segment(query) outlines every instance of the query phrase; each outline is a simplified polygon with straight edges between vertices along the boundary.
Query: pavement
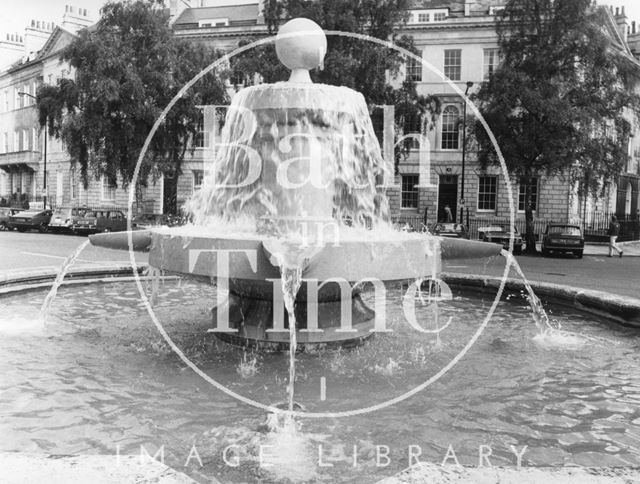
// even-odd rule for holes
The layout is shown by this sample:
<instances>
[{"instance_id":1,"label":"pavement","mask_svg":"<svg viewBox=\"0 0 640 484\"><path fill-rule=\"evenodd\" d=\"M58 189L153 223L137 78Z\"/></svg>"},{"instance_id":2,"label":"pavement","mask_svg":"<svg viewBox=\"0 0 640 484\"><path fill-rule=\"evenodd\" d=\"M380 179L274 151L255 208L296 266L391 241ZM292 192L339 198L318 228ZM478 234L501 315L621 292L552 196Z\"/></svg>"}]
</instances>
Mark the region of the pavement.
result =
<instances>
[{"instance_id":1,"label":"pavement","mask_svg":"<svg viewBox=\"0 0 640 484\"><path fill-rule=\"evenodd\" d=\"M623 242L618 244L623 250L623 257L627 256L640 257L640 241L635 241L631 242ZM608 249L608 244L587 244L585 246L584 255L608 256ZM614 250L614 254L617 255L615 252Z\"/></svg>"}]
</instances>

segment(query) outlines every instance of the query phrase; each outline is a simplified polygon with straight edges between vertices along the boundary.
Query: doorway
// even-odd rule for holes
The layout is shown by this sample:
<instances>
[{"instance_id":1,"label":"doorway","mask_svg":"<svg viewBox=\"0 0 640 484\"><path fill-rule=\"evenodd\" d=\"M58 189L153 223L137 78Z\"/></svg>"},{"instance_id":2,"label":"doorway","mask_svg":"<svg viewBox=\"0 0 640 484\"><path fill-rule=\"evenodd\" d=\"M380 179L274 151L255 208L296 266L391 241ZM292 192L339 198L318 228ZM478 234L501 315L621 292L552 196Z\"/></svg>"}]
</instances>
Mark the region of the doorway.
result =
<instances>
[{"instance_id":1,"label":"doorway","mask_svg":"<svg viewBox=\"0 0 640 484\"><path fill-rule=\"evenodd\" d=\"M443 222L447 220L447 216L445 210L445 205L450 207L453 222L456 222L457 212L457 202L458 180L458 175L439 175L438 200L438 211L437 222Z\"/></svg>"}]
</instances>

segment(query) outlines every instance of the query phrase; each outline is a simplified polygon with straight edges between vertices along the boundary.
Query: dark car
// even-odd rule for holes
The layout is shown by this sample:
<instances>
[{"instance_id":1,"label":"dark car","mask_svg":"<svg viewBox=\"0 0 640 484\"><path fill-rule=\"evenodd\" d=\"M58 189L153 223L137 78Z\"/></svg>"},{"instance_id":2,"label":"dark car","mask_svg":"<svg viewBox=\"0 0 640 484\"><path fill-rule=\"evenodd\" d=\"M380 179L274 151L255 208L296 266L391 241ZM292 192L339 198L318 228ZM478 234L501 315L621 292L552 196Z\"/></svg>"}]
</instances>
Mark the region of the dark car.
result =
<instances>
[{"instance_id":1,"label":"dark car","mask_svg":"<svg viewBox=\"0 0 640 484\"><path fill-rule=\"evenodd\" d=\"M72 231L75 233L89 234L101 232L115 232L127 230L127 220L126 216L122 210L114 209L94 209L86 212L84 216L77 219L72 227Z\"/></svg>"},{"instance_id":2,"label":"dark car","mask_svg":"<svg viewBox=\"0 0 640 484\"><path fill-rule=\"evenodd\" d=\"M10 217L22 211L22 209L16 208L0 207L0 231L10 230L9 227L9 221Z\"/></svg>"},{"instance_id":3,"label":"dark car","mask_svg":"<svg viewBox=\"0 0 640 484\"><path fill-rule=\"evenodd\" d=\"M461 224L453 223L436 223L431 226L429 230L431 234L443 237L458 238L462 238L469 239L469 234L465 225Z\"/></svg>"},{"instance_id":4,"label":"dark car","mask_svg":"<svg viewBox=\"0 0 640 484\"><path fill-rule=\"evenodd\" d=\"M481 240L488 242L497 243L503 246L504 249L508 249L511 236L510 226L505 224L506 225L494 225L486 227L482 227L478 229L479 231ZM514 227L513 237L514 241L513 250L513 254L522 254L523 241L518 229Z\"/></svg>"},{"instance_id":5,"label":"dark car","mask_svg":"<svg viewBox=\"0 0 640 484\"><path fill-rule=\"evenodd\" d=\"M141 229L163 226L170 226L172 222L171 217L167 215L161 214L150 214L141 214L134 217L132 223L133 227Z\"/></svg>"},{"instance_id":6,"label":"dark car","mask_svg":"<svg viewBox=\"0 0 640 484\"><path fill-rule=\"evenodd\" d=\"M542 245L542 249L543 255L547 256L552 252L572 253L579 258L583 258L584 244L584 237L581 229L579 226L567 224L549 224L546 228L543 238Z\"/></svg>"},{"instance_id":7,"label":"dark car","mask_svg":"<svg viewBox=\"0 0 640 484\"><path fill-rule=\"evenodd\" d=\"M48 226L50 232L71 232L73 225L90 210L86 207L62 207L55 209Z\"/></svg>"},{"instance_id":8,"label":"dark car","mask_svg":"<svg viewBox=\"0 0 640 484\"><path fill-rule=\"evenodd\" d=\"M43 233L47 231L49 222L52 215L52 210L46 209L48 210L31 210L21 211L11 216L10 216L8 224L9 229L16 229L21 232L29 230L36 229Z\"/></svg>"}]
</instances>

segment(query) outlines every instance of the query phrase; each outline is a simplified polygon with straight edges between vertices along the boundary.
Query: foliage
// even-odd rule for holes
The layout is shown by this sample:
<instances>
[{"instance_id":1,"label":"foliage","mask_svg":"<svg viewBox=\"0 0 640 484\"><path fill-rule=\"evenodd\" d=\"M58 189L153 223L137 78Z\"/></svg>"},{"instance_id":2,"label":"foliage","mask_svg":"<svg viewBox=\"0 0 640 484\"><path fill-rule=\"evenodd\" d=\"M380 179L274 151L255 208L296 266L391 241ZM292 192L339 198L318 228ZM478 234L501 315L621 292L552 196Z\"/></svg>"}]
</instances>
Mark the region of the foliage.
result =
<instances>
[{"instance_id":1,"label":"foliage","mask_svg":"<svg viewBox=\"0 0 640 484\"><path fill-rule=\"evenodd\" d=\"M474 99L496 139L510 172L516 181L522 180L528 187L531 179L539 175L561 175L577 186L580 194L597 195L597 190L617 177L628 160L624 142L629 134L630 124L624 115L640 112L640 99L633 89L639 72L637 62L611 39L605 28L616 28L609 24L606 11L595 6L591 0L510 0L497 22L497 29L501 63L488 82L483 85ZM473 129L479 149L479 161L485 166L498 163L496 152L487 132L477 121ZM527 251L535 251L531 191L527 188L525 196L527 227Z\"/></svg>"},{"instance_id":2,"label":"foliage","mask_svg":"<svg viewBox=\"0 0 640 484\"><path fill-rule=\"evenodd\" d=\"M169 27L167 14L159 0L109 2L101 9L101 18L95 26L81 31L63 53L62 59L68 61L75 72L75 79L61 79L56 86L42 85L37 94L40 124L48 123L49 132L63 140L73 162L79 163L85 186L90 176L105 176L115 183L119 174L126 185L131 181L135 166L144 143L154 123L168 103L189 80L219 56L214 50L206 46L177 39ZM176 180L186 151L196 133L201 114L196 105L225 103L227 97L224 84L213 75L207 75L178 100L161 125L151 143L140 176L141 182L145 182L149 173L157 177L162 174Z\"/></svg>"},{"instance_id":3,"label":"foliage","mask_svg":"<svg viewBox=\"0 0 640 484\"><path fill-rule=\"evenodd\" d=\"M440 101L436 96L418 96L414 81L407 80L398 87L390 85L389 76L397 75L406 58L396 51L372 42L344 36L328 35L327 54L322 67L313 71L311 75L314 82L346 86L362 93L372 111L374 106L395 105L396 134L402 136L405 120L417 115L424 115L427 119L425 130L433 127L440 110ZM341 0L267 0L264 10L265 20L271 34L276 33L280 23L290 18L301 17L313 20L325 30L360 34L391 42L413 53L417 52L411 37L397 35L397 26L407 20L409 0L357 0L348 2ZM245 75L249 80L257 74L267 83L288 79L288 70L278 62L272 43L245 52L233 59L232 68L236 73ZM396 168L400 159L408 155L410 140L396 149Z\"/></svg>"}]
</instances>

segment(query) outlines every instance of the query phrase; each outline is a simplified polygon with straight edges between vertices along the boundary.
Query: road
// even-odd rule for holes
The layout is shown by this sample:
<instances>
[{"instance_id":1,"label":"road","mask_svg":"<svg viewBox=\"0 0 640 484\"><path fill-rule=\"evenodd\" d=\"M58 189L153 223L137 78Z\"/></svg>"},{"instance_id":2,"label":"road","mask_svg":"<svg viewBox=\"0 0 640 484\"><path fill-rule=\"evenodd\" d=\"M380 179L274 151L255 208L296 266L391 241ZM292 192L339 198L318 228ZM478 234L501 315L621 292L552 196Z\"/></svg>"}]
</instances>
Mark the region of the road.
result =
<instances>
[{"instance_id":1,"label":"road","mask_svg":"<svg viewBox=\"0 0 640 484\"><path fill-rule=\"evenodd\" d=\"M29 232L22 233L14 231L12 232L0 232L0 273L4 274L29 269L57 270L68 256L72 254L79 246L89 239L85 236ZM125 251L115 251L88 245L80 254L75 266L86 267L104 265L129 265L129 254ZM147 263L147 254L136 253L136 263Z\"/></svg>"},{"instance_id":2,"label":"road","mask_svg":"<svg viewBox=\"0 0 640 484\"><path fill-rule=\"evenodd\" d=\"M581 288L604 291L626 296L640 298L640 257L609 258L605 255L593 255L578 259L571 256L556 256L548 257L523 255L515 258L529 281L547 282L568 285ZM502 257L490 261L485 267L485 261L477 260L463 260L443 262L443 271L502 277L504 270L505 261ZM515 272L512 268L511 277L518 278Z\"/></svg>"},{"instance_id":3,"label":"road","mask_svg":"<svg viewBox=\"0 0 640 484\"><path fill-rule=\"evenodd\" d=\"M609 258L601 255L592 255L579 259L568 256L560 256L547 258L522 255L516 258L529 280L562 284L589 289L600 290L640 298L640 257ZM12 232L0 232L0 273L16 272L22 269L44 269L55 270L88 238L79 236L31 232L26 233ZM492 276L503 276L505 260L500 257L488 262L481 260L462 260L443 262L443 271ZM85 267L100 265L129 265L129 254L125 251L115 251L88 245L81 253L75 265ZM147 263L147 254L136 253L136 263ZM517 277L514 271L511 276Z\"/></svg>"}]
</instances>

